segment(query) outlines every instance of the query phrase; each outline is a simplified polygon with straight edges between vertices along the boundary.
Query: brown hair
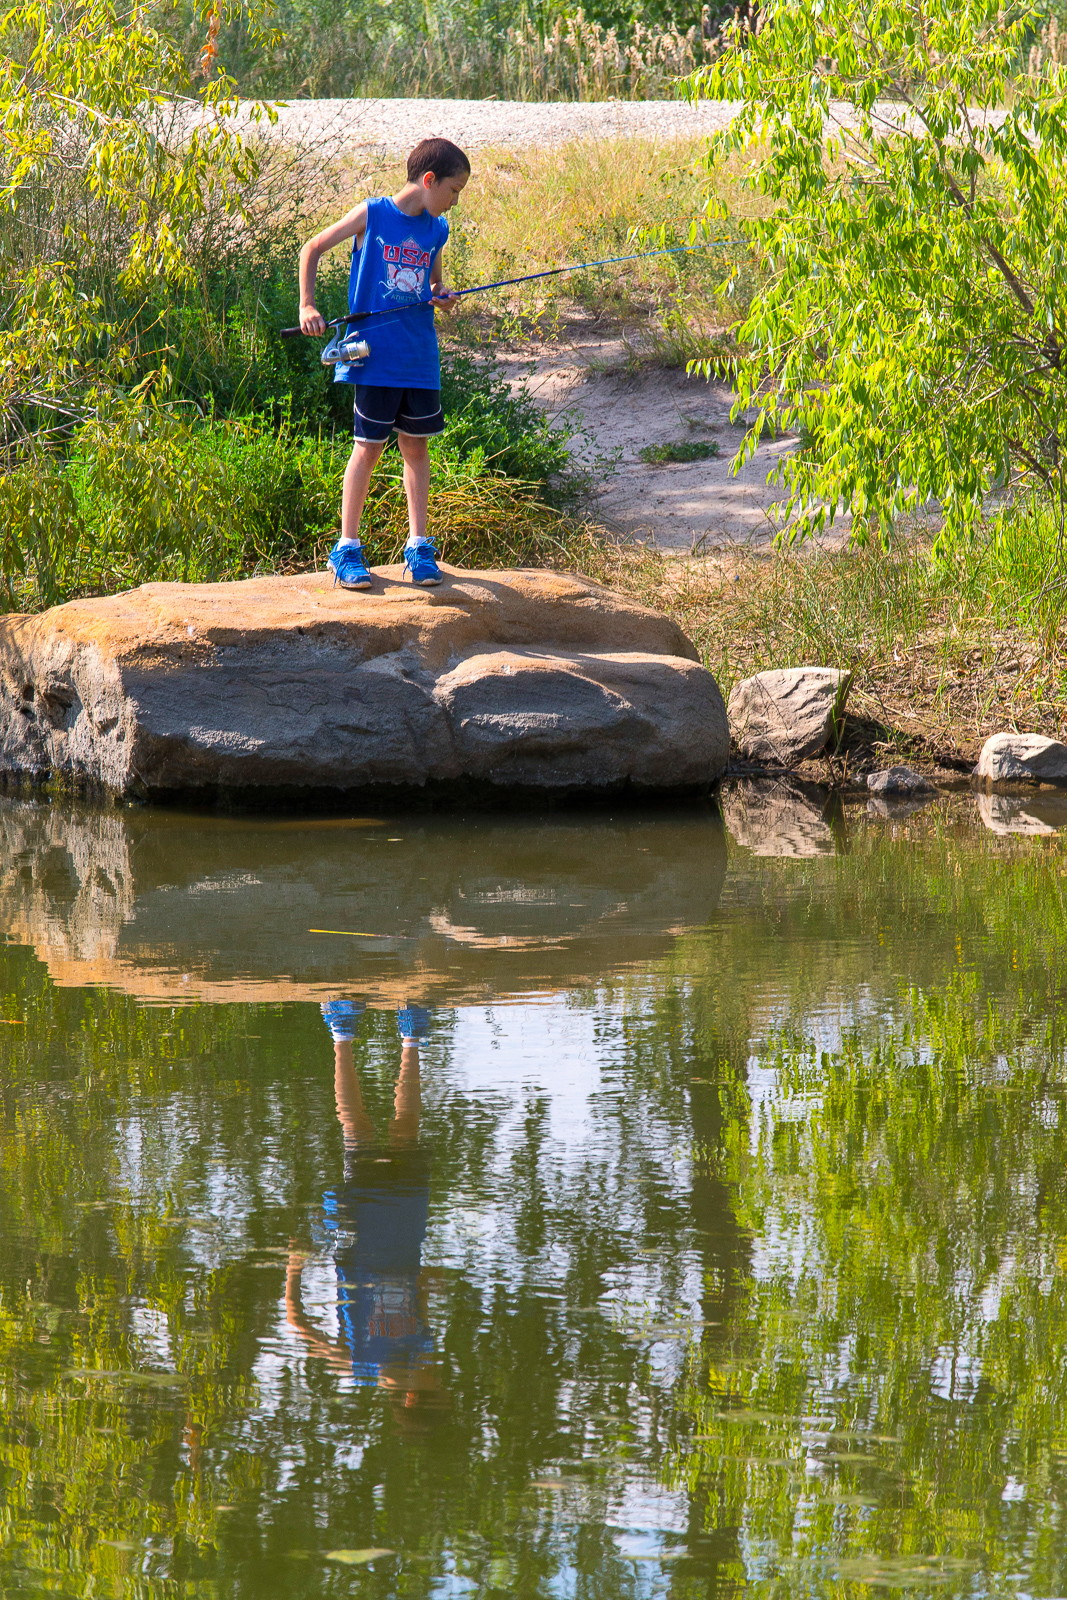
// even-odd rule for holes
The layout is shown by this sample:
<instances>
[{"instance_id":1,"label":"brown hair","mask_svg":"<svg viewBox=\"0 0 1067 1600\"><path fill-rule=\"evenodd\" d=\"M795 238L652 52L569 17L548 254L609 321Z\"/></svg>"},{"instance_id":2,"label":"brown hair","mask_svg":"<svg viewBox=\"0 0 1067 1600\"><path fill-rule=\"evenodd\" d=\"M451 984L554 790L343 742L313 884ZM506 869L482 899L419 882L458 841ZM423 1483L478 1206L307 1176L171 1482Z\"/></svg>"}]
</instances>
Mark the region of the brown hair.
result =
<instances>
[{"instance_id":1,"label":"brown hair","mask_svg":"<svg viewBox=\"0 0 1067 1600\"><path fill-rule=\"evenodd\" d=\"M425 173L432 173L438 181L463 173L471 173L470 160L459 147L447 139L435 137L421 140L407 157L407 177L409 182L417 182Z\"/></svg>"}]
</instances>

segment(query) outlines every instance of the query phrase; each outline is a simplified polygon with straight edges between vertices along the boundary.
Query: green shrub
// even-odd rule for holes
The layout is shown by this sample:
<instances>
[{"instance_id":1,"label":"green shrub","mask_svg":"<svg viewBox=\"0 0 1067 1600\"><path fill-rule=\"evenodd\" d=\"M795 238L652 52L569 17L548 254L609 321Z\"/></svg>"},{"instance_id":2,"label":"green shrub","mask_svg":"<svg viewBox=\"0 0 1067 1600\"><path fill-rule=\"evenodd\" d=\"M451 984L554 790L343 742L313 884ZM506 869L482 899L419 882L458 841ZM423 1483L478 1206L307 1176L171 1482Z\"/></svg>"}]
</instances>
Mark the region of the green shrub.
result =
<instances>
[{"instance_id":1,"label":"green shrub","mask_svg":"<svg viewBox=\"0 0 1067 1600\"><path fill-rule=\"evenodd\" d=\"M80 429L64 462L32 458L0 478L0 517L5 531L0 550L0 600L7 608L34 609L79 595L111 593L147 581L215 581L322 566L338 527L342 479L350 448L347 434L308 434L285 413L278 423L264 417L212 418L190 424L171 412L141 409L108 415ZM589 538L582 525L545 502L542 482L505 475L476 438L476 418L464 412L431 447L433 463L429 524L445 560L464 565L575 564L575 550ZM397 450L386 450L375 475L364 515L364 534L377 564L398 561L408 529L401 460ZM519 461L523 442L516 417L505 418L493 443ZM551 467L558 447L550 437L539 456L535 436L528 455L533 469Z\"/></svg>"}]
</instances>

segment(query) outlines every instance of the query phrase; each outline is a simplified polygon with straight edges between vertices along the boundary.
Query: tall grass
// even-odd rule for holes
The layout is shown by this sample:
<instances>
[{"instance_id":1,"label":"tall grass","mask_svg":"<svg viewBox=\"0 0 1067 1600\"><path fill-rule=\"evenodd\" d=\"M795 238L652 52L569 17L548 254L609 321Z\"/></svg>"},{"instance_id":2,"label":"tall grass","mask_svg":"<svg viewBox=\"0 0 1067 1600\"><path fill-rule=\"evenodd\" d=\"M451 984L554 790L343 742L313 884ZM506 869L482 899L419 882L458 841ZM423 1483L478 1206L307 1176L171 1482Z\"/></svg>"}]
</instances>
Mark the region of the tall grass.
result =
<instances>
[{"instance_id":1,"label":"tall grass","mask_svg":"<svg viewBox=\"0 0 1067 1600\"><path fill-rule=\"evenodd\" d=\"M293 406L291 394L266 411L201 416L191 404L146 407L118 396L71 434L65 449L33 453L0 477L0 607L31 610L81 595L110 593L148 580L211 581L321 566L337 534L342 477L351 447L351 389L341 385L347 398L344 429L325 423L315 428ZM429 526L446 560L468 565L571 564L589 542L588 524L576 512L586 489L583 474L571 465L567 430L551 427L521 392L513 395L489 364L458 356L443 367L443 397L450 416L444 433L431 443L433 467ZM364 513L363 533L378 564L399 559L408 524L399 453L393 448L382 457Z\"/></svg>"},{"instance_id":2,"label":"tall grass","mask_svg":"<svg viewBox=\"0 0 1067 1600\"><path fill-rule=\"evenodd\" d=\"M741 316L758 279L755 260L740 238L736 218L759 200L740 191L733 167L708 175L703 140L619 138L573 142L548 148L476 152L472 179L451 218L452 231L446 257L447 276L459 287L511 277L565 263L627 254L655 244L688 244L692 224L704 225L715 246L689 254L662 255L529 283L464 300L451 325L458 329L491 328L494 339L537 329L548 336L574 310L627 329L635 341L659 339L674 365L693 357L695 338L727 334ZM734 215L730 223L713 218L708 211L721 194L730 198ZM718 294L736 267L742 272L729 301ZM381 175L385 188L400 171L391 167Z\"/></svg>"},{"instance_id":3,"label":"tall grass","mask_svg":"<svg viewBox=\"0 0 1067 1600\"><path fill-rule=\"evenodd\" d=\"M146 430L143 414L102 418L79 431L65 460L35 459L0 480L0 520L19 534L18 561L6 572L0 603L9 609L32 610L73 597L113 593L146 581L216 581L321 568L337 533L342 477L351 445L345 436L308 433L287 420L269 427L256 417L213 419L191 424L158 412ZM546 502L544 484L507 475L493 467L483 446L465 444L462 417L456 429L433 442L429 525L445 560L461 565L582 565L595 537L583 520ZM400 453L386 451L374 478L363 519L363 535L375 564L399 561L408 530Z\"/></svg>"},{"instance_id":4,"label":"tall grass","mask_svg":"<svg viewBox=\"0 0 1067 1600\"><path fill-rule=\"evenodd\" d=\"M478 10L452 6L340 7L321 2L316 5L282 5L277 16L286 36L273 51L249 50L238 22L222 33L219 57L245 95L275 95L291 98L399 97L494 98L537 101L677 98L680 80L712 60L719 49L718 13L705 4L701 13L679 23L672 15L633 18L627 11L612 19L559 8L498 5ZM189 22L188 49L196 50L203 27Z\"/></svg>"}]
</instances>

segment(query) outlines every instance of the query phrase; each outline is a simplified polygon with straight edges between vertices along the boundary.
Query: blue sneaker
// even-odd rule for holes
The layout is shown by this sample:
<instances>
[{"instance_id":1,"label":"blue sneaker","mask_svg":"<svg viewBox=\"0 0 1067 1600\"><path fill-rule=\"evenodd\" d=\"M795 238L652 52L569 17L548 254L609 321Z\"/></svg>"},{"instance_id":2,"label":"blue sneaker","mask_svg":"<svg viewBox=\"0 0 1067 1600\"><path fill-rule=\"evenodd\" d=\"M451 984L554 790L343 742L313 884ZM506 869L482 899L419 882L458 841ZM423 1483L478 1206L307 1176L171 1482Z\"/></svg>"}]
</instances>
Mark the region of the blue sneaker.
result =
<instances>
[{"instance_id":1,"label":"blue sneaker","mask_svg":"<svg viewBox=\"0 0 1067 1600\"><path fill-rule=\"evenodd\" d=\"M397 1025L403 1044L419 1044L428 1039L430 1034L430 1016L428 1011L420 1007L410 1005L405 1008L399 1009L397 1013Z\"/></svg>"},{"instance_id":2,"label":"blue sneaker","mask_svg":"<svg viewBox=\"0 0 1067 1600\"><path fill-rule=\"evenodd\" d=\"M370 588L372 580L371 575L365 563L363 546L339 541L330 552L327 563L328 569L334 573L335 583L346 589L353 590Z\"/></svg>"},{"instance_id":3,"label":"blue sneaker","mask_svg":"<svg viewBox=\"0 0 1067 1600\"><path fill-rule=\"evenodd\" d=\"M341 999L322 1002L320 1008L322 1015L333 1038L338 1041L350 1041L354 1039L360 1025L365 1007L364 1002Z\"/></svg>"},{"instance_id":4,"label":"blue sneaker","mask_svg":"<svg viewBox=\"0 0 1067 1600\"><path fill-rule=\"evenodd\" d=\"M436 563L436 550L432 542L428 540L420 544L406 547L404 553L404 562L411 575L412 582L419 585L428 586L439 584L443 576Z\"/></svg>"}]
</instances>

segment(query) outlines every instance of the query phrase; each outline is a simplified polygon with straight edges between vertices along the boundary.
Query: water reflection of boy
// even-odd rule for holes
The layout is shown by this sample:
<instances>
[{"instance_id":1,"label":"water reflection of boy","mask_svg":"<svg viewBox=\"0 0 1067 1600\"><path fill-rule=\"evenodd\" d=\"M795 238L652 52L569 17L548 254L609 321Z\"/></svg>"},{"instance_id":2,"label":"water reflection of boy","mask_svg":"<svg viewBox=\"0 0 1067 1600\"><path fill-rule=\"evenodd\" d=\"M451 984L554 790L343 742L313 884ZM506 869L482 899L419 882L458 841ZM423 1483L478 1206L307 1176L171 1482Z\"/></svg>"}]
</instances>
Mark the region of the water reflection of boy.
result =
<instances>
[{"instance_id":1,"label":"water reflection of boy","mask_svg":"<svg viewBox=\"0 0 1067 1600\"><path fill-rule=\"evenodd\" d=\"M427 1314L427 1274L420 1264L428 1217L431 1153L419 1140L421 1101L419 1041L428 1032L426 1014L411 1006L398 1014L403 1051L386 1144L379 1141L364 1104L354 1061L353 1040L363 1006L336 1002L322 1008L334 1038L336 1106L344 1137L344 1183L324 1196L326 1227L333 1234L339 1293L338 1310L341 1338L334 1340L310 1323L301 1301L302 1254L294 1250L290 1255L286 1284L287 1319L312 1350L336 1370L389 1391L409 1408L441 1388L441 1376Z\"/></svg>"}]
</instances>

